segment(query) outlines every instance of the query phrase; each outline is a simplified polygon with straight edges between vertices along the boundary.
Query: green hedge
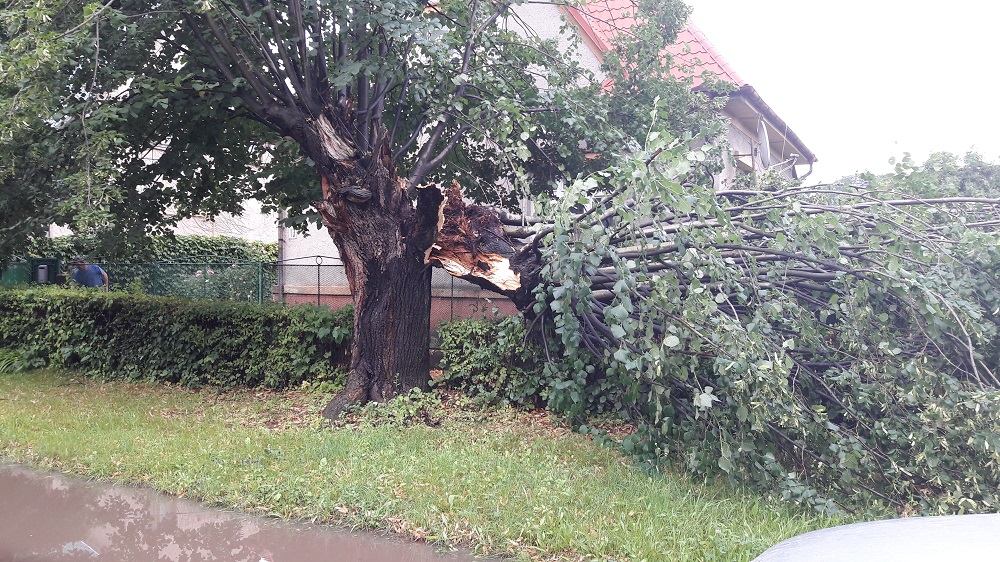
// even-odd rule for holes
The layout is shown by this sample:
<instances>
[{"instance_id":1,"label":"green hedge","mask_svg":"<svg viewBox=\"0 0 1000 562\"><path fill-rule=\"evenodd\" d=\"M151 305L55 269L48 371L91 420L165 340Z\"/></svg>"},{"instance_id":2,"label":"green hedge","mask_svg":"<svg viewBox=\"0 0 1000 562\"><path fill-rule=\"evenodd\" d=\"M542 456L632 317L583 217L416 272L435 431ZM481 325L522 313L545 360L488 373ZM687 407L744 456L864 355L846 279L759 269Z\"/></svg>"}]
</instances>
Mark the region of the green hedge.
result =
<instances>
[{"instance_id":1,"label":"green hedge","mask_svg":"<svg viewBox=\"0 0 1000 562\"><path fill-rule=\"evenodd\" d=\"M190 300L77 290L40 288L23 290L0 290L0 347L18 352L20 366L73 368L103 380L137 380L178 383L186 385L287 387L307 381L334 380L347 363L352 318L350 307L336 311L305 305L293 306Z\"/></svg>"},{"instance_id":2,"label":"green hedge","mask_svg":"<svg viewBox=\"0 0 1000 562\"><path fill-rule=\"evenodd\" d=\"M36 239L33 244L22 252L23 257L58 257L65 263L77 256L87 256L93 261L135 262L140 261L172 261L195 256L219 256L234 261L261 261L268 262L277 260L277 243L250 241L234 237L193 235L171 236L153 236L144 240L144 244L130 247L102 248L101 241L90 236L74 235Z\"/></svg>"},{"instance_id":3,"label":"green hedge","mask_svg":"<svg viewBox=\"0 0 1000 562\"><path fill-rule=\"evenodd\" d=\"M489 403L504 402L515 405L542 405L546 402L549 386L553 381L543 375L538 359L542 353L525 340L525 327L521 316L493 319L463 319L442 323L437 330L440 341L442 376L435 384L459 390Z\"/></svg>"}]
</instances>

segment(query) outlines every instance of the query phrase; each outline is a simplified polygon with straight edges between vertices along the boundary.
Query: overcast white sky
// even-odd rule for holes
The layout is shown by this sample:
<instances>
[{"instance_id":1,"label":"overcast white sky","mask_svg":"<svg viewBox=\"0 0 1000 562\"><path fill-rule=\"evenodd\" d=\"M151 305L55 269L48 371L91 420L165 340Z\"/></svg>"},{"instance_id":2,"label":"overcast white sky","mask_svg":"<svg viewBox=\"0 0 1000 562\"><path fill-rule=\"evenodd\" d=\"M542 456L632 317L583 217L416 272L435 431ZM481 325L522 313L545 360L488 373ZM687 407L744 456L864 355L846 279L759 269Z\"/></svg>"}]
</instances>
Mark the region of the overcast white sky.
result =
<instances>
[{"instance_id":1,"label":"overcast white sky","mask_svg":"<svg viewBox=\"0 0 1000 562\"><path fill-rule=\"evenodd\" d=\"M991 161L1000 160L1000 4L991 0L910 1L896 0L840 0L835 2L799 0L686 0L693 8L692 20L736 71L776 111L820 159L807 183L831 181L860 170L890 172L889 158L909 151L920 163L930 152L942 150L961 155L972 148Z\"/></svg>"}]
</instances>

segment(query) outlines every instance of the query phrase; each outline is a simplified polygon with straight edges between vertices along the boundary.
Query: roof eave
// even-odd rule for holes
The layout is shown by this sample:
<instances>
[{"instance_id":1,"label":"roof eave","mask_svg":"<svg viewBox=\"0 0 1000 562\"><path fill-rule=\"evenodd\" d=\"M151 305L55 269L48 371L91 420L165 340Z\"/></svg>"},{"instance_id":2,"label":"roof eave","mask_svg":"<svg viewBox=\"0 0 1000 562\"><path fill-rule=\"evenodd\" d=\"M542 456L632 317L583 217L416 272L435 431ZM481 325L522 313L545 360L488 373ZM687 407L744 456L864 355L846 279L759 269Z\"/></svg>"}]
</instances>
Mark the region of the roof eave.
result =
<instances>
[{"instance_id":1,"label":"roof eave","mask_svg":"<svg viewBox=\"0 0 1000 562\"><path fill-rule=\"evenodd\" d=\"M762 98L751 85L745 84L729 94L713 92L707 89L703 90L711 97L727 96L731 99L743 99L765 117L775 129L782 131L785 138L799 150L799 155L805 159L804 164L811 164L819 161L816 156L787 124Z\"/></svg>"},{"instance_id":2,"label":"roof eave","mask_svg":"<svg viewBox=\"0 0 1000 562\"><path fill-rule=\"evenodd\" d=\"M585 44L599 60L603 62L605 52L610 50L610 45L602 38L597 34L583 13L577 9L571 6L559 6L559 8L566 16L583 34L583 39Z\"/></svg>"}]
</instances>

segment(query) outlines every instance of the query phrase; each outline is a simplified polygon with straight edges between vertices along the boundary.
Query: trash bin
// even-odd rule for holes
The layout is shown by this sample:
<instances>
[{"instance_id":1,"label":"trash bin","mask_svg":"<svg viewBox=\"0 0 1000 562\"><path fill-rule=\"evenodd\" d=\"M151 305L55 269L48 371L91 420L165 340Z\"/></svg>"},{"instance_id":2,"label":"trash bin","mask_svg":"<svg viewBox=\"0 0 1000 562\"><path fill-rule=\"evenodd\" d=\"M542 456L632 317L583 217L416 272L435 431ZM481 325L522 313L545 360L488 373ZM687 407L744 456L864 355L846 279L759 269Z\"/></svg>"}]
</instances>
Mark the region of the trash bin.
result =
<instances>
[{"instance_id":1,"label":"trash bin","mask_svg":"<svg viewBox=\"0 0 1000 562\"><path fill-rule=\"evenodd\" d=\"M60 271L60 266L58 258L29 258L28 261L31 273L31 282L41 284L51 284L56 283L57 277Z\"/></svg>"}]
</instances>

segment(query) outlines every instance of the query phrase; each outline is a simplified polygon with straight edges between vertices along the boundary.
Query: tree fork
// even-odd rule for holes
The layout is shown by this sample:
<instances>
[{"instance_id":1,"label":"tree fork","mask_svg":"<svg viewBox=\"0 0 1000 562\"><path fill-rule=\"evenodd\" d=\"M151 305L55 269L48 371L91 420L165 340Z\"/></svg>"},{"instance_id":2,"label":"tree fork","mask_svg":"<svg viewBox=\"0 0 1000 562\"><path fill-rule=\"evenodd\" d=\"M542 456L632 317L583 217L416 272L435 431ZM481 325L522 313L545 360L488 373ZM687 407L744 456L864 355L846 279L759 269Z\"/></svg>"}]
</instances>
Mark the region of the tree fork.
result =
<instances>
[{"instance_id":1,"label":"tree fork","mask_svg":"<svg viewBox=\"0 0 1000 562\"><path fill-rule=\"evenodd\" d=\"M402 179L392 178L398 193L355 204L323 178L324 190L329 199L317 204L344 261L355 305L354 326L350 372L346 388L327 405L322 415L334 420L347 408L370 401L385 401L406 390L425 387L429 383L430 285L432 266L442 267L451 274L510 298L520 310L528 310L534 301L533 290L540 280L541 255L530 245L515 246L506 235L494 209L465 203L457 181L444 191L433 185L416 188L416 207L408 203ZM393 217L387 216L387 209L371 210L386 201L393 201Z\"/></svg>"}]
</instances>

